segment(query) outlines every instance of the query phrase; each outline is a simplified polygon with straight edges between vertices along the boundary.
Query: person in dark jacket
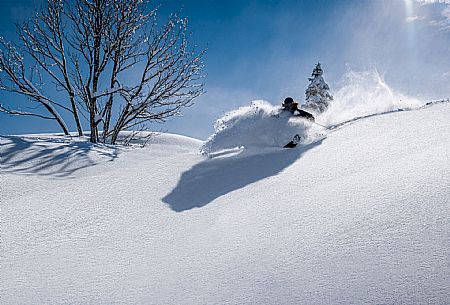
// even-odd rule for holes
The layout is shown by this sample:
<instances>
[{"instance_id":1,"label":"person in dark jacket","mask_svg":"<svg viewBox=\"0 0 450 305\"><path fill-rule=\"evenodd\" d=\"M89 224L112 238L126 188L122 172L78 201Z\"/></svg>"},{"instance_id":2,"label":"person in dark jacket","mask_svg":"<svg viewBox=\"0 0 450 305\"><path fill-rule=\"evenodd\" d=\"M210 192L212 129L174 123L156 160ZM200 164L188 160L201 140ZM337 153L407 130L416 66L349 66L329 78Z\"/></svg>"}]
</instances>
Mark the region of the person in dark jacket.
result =
<instances>
[{"instance_id":1,"label":"person in dark jacket","mask_svg":"<svg viewBox=\"0 0 450 305\"><path fill-rule=\"evenodd\" d=\"M303 117L309 120L314 121L316 121L315 120L314 116L310 113L298 108L298 103L293 100L293 98L289 97L287 97L282 104L283 110L291 112L292 115ZM296 113L297 111L297 115Z\"/></svg>"}]
</instances>

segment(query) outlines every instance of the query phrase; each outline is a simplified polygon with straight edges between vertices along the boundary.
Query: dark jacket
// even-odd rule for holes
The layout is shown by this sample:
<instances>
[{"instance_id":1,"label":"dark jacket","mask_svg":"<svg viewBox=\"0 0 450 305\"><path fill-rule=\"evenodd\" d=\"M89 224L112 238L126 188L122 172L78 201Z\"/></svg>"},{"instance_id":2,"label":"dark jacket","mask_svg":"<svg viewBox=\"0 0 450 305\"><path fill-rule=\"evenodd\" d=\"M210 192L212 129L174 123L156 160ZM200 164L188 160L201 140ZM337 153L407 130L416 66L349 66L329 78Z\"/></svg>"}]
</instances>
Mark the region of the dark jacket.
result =
<instances>
[{"instance_id":1,"label":"dark jacket","mask_svg":"<svg viewBox=\"0 0 450 305\"><path fill-rule=\"evenodd\" d=\"M310 113L301 109L298 108L298 103L294 102L292 102L290 103L285 101L283 104L283 110L288 111L289 111L294 115L306 118L307 119L313 121L315 120L314 116ZM295 114L295 112L298 112L298 114Z\"/></svg>"}]
</instances>

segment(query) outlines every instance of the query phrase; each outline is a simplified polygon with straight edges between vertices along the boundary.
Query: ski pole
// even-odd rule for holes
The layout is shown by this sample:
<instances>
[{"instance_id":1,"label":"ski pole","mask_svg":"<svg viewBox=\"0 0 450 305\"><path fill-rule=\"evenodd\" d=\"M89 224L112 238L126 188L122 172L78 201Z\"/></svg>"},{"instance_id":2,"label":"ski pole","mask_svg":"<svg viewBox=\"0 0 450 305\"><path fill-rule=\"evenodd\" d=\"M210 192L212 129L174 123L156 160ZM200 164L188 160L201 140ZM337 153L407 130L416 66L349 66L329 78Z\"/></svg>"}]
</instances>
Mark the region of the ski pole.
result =
<instances>
[{"instance_id":1,"label":"ski pole","mask_svg":"<svg viewBox=\"0 0 450 305\"><path fill-rule=\"evenodd\" d=\"M314 121L313 123L314 123L328 130L329 128L325 126Z\"/></svg>"}]
</instances>

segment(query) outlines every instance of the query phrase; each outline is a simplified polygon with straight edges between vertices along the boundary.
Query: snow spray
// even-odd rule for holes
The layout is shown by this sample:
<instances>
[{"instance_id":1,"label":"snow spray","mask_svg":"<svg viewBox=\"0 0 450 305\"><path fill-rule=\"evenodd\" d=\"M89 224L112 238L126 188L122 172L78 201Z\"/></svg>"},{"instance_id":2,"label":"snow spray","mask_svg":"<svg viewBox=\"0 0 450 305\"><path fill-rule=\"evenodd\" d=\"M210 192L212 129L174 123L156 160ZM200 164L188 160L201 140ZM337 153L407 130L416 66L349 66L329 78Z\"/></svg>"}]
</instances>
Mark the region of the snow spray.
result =
<instances>
[{"instance_id":1,"label":"snow spray","mask_svg":"<svg viewBox=\"0 0 450 305\"><path fill-rule=\"evenodd\" d=\"M313 141L315 132L320 133L321 129L305 119L294 117L288 112L280 110L280 106L276 106L264 101L261 100L257 101L253 101L250 106L246 106L230 112L217 120L215 124L215 133L209 137L202 147L202 152L207 154L215 152L239 148L254 149L274 148L275 147L280 148L290 141L297 134L307 142Z\"/></svg>"},{"instance_id":2,"label":"snow spray","mask_svg":"<svg viewBox=\"0 0 450 305\"><path fill-rule=\"evenodd\" d=\"M395 91L385 81L382 75L374 69L374 70L365 71L361 72L349 71L344 75L339 89L333 92L334 100L330 102L329 108L323 113L318 116L316 119L324 125L331 125L354 119L354 118L392 111L399 109L406 110L418 108L423 105L423 102Z\"/></svg>"}]
</instances>

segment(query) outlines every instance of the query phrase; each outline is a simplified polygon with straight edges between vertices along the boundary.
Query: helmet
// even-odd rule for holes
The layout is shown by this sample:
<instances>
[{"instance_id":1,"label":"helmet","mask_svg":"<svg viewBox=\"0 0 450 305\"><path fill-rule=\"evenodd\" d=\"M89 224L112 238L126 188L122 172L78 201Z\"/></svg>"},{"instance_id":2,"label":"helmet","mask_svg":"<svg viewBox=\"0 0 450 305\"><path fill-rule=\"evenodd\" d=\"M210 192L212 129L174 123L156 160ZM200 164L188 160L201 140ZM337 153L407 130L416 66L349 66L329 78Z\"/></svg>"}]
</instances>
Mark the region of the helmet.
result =
<instances>
[{"instance_id":1,"label":"helmet","mask_svg":"<svg viewBox=\"0 0 450 305\"><path fill-rule=\"evenodd\" d=\"M289 97L285 98L285 99L283 103L283 106L288 106L289 104L289 106L293 104L294 102L293 98L292 97Z\"/></svg>"}]
</instances>

